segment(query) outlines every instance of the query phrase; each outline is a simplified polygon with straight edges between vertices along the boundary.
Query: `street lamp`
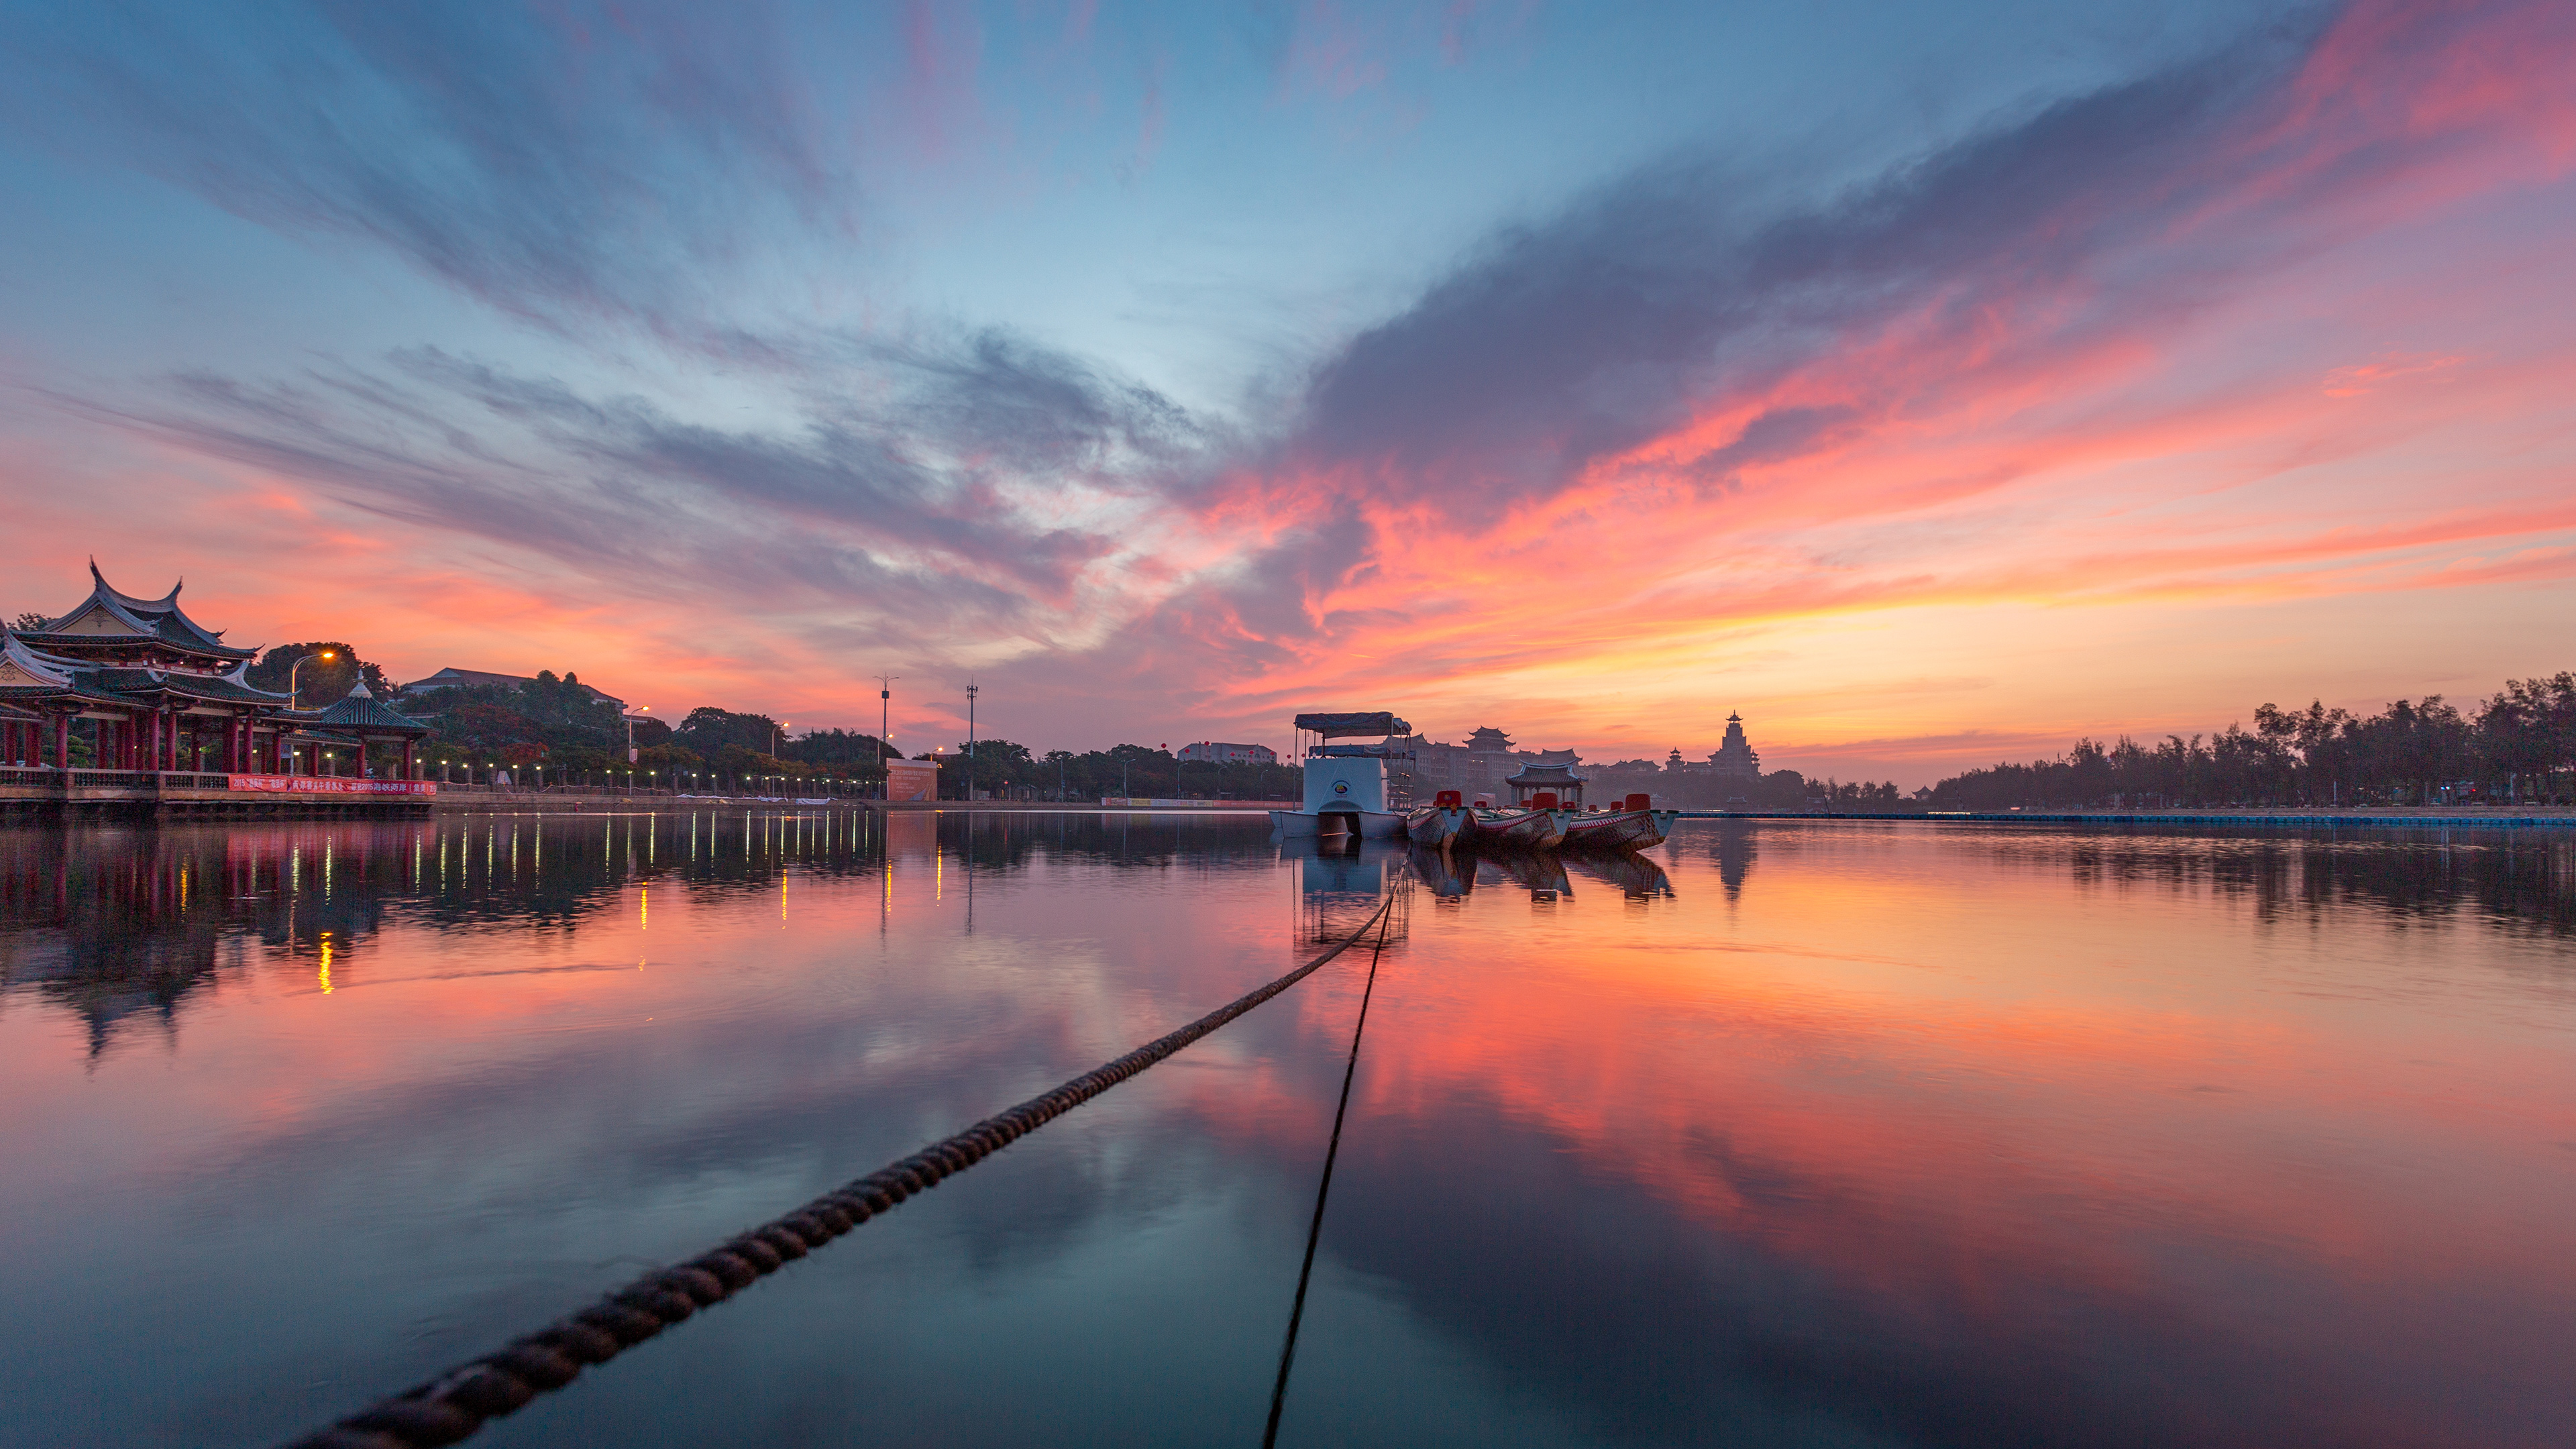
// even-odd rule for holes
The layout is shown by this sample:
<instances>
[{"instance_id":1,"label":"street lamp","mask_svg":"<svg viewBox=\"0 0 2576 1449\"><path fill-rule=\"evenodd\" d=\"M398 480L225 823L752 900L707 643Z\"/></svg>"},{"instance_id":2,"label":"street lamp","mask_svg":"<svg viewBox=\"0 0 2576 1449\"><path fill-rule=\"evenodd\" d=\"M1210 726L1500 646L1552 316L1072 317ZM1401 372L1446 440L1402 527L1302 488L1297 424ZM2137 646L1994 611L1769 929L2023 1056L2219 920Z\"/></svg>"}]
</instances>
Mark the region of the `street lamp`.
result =
<instances>
[{"instance_id":1,"label":"street lamp","mask_svg":"<svg viewBox=\"0 0 2576 1449\"><path fill-rule=\"evenodd\" d=\"M880 783L881 795L884 790L883 779L886 735L889 731L890 703L890 684L901 676L880 675L881 691L881 726L877 744L877 761L881 779Z\"/></svg>"},{"instance_id":2,"label":"street lamp","mask_svg":"<svg viewBox=\"0 0 2576 1449\"><path fill-rule=\"evenodd\" d=\"M979 686L970 677L970 683L965 688L969 703L969 736L966 766L966 785L965 798L970 805L975 800L974 781L975 739L975 709Z\"/></svg>"},{"instance_id":3,"label":"street lamp","mask_svg":"<svg viewBox=\"0 0 2576 1449\"><path fill-rule=\"evenodd\" d=\"M290 708L300 708L297 693L297 677L302 664L316 658L326 661L336 658L336 652L325 650L312 655L300 656L290 666Z\"/></svg>"}]
</instances>

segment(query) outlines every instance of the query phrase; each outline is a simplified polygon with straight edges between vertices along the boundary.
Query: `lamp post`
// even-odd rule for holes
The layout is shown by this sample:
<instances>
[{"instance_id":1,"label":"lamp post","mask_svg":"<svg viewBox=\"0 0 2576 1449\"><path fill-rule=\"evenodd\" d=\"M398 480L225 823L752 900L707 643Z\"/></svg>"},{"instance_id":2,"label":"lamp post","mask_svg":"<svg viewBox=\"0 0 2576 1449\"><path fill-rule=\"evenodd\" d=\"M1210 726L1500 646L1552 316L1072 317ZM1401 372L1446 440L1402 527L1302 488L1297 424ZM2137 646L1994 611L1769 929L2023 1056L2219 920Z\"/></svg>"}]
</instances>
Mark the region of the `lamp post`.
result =
<instances>
[{"instance_id":1,"label":"lamp post","mask_svg":"<svg viewBox=\"0 0 2576 1449\"><path fill-rule=\"evenodd\" d=\"M624 714L623 719L626 729L628 752L628 764L636 763L637 753L633 735L633 728L637 714L649 714L650 706L638 706L633 712Z\"/></svg>"},{"instance_id":2,"label":"lamp post","mask_svg":"<svg viewBox=\"0 0 2576 1449\"><path fill-rule=\"evenodd\" d=\"M881 693L881 726L877 746L877 761L881 777L880 784L881 798L886 793L883 778L885 755L885 740L889 729L890 711L890 684L901 676L880 675Z\"/></svg>"},{"instance_id":3,"label":"lamp post","mask_svg":"<svg viewBox=\"0 0 2576 1449\"><path fill-rule=\"evenodd\" d=\"M979 687L970 677L970 683L965 689L969 703L969 720L970 724L965 784L966 784L965 799L971 805L975 799L974 784L975 737L975 708Z\"/></svg>"},{"instance_id":4,"label":"lamp post","mask_svg":"<svg viewBox=\"0 0 2576 1449\"><path fill-rule=\"evenodd\" d=\"M299 697L297 693L297 676L303 663L316 659L327 661L336 658L336 652L326 650L311 655L299 656L290 666L290 708L300 709Z\"/></svg>"},{"instance_id":5,"label":"lamp post","mask_svg":"<svg viewBox=\"0 0 2576 1449\"><path fill-rule=\"evenodd\" d=\"M298 677L302 664L316 658L326 661L336 658L336 651L324 650L312 655L300 656L290 665L290 709L300 710L298 690ZM290 774L292 759L292 746L290 744L289 753Z\"/></svg>"}]
</instances>

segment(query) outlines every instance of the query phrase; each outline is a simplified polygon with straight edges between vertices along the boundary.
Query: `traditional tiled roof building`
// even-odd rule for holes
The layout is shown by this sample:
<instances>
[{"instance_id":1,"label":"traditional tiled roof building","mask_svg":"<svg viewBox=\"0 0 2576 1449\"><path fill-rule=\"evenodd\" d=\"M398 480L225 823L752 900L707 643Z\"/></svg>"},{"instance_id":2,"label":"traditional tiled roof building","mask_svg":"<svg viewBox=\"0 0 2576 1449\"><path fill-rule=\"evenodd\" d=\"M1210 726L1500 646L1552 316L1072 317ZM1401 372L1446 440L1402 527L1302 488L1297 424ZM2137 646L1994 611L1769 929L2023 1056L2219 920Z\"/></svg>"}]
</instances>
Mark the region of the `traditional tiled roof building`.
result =
<instances>
[{"instance_id":1,"label":"traditional tiled roof building","mask_svg":"<svg viewBox=\"0 0 2576 1449\"><path fill-rule=\"evenodd\" d=\"M366 699L362 685L350 698L323 710L295 711L289 696L250 685L244 674L258 650L233 647L180 609L177 586L159 600L126 595L107 584L93 561L91 594L71 611L28 629L0 629L0 763L69 767L71 726L79 719L96 722L95 768L147 771L216 770L238 773L312 773L310 763L333 744L349 748L354 761L371 741L401 741L405 776L412 774L410 745L429 730Z\"/></svg>"},{"instance_id":2,"label":"traditional tiled roof building","mask_svg":"<svg viewBox=\"0 0 2576 1449\"><path fill-rule=\"evenodd\" d=\"M1730 713L1725 733L1720 746L1710 757L1711 773L1739 791L1750 788L1761 779L1759 755L1750 745L1739 714Z\"/></svg>"}]
</instances>

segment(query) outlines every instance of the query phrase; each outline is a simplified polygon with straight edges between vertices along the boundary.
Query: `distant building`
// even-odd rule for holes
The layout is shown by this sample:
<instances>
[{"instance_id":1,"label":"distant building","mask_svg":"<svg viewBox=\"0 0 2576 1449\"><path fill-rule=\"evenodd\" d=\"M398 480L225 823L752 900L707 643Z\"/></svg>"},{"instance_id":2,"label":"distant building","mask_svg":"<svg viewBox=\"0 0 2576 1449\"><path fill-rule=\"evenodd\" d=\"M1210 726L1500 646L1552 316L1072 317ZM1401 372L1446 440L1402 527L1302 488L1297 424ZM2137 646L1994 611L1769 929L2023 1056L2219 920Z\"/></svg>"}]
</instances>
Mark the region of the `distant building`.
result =
<instances>
[{"instance_id":1,"label":"distant building","mask_svg":"<svg viewBox=\"0 0 2576 1449\"><path fill-rule=\"evenodd\" d=\"M499 686L517 688L535 682L533 678L447 667L430 676L402 685L398 692L401 698L415 699L426 693L449 688ZM624 702L586 684L576 685L594 698L624 711Z\"/></svg>"},{"instance_id":2,"label":"distant building","mask_svg":"<svg viewBox=\"0 0 2576 1449\"><path fill-rule=\"evenodd\" d=\"M1710 758L1710 773L1731 790L1740 793L1758 783L1761 777L1759 755L1750 745L1739 715L1731 712L1721 746Z\"/></svg>"},{"instance_id":3,"label":"distant building","mask_svg":"<svg viewBox=\"0 0 2576 1449\"><path fill-rule=\"evenodd\" d=\"M1241 744L1210 742L1198 742L1183 747L1177 754L1178 761L1203 763L1277 765L1279 756L1271 748L1254 744Z\"/></svg>"},{"instance_id":4,"label":"distant building","mask_svg":"<svg viewBox=\"0 0 2576 1449\"><path fill-rule=\"evenodd\" d=\"M1454 789L1471 798L1481 793L1501 798L1508 778L1528 764L1573 766L1577 759L1575 750L1529 751L1514 749L1512 739L1499 728L1482 727L1472 732L1463 745L1448 745L1416 737L1407 742L1414 755L1411 788L1414 798L1421 799L1441 790Z\"/></svg>"}]
</instances>

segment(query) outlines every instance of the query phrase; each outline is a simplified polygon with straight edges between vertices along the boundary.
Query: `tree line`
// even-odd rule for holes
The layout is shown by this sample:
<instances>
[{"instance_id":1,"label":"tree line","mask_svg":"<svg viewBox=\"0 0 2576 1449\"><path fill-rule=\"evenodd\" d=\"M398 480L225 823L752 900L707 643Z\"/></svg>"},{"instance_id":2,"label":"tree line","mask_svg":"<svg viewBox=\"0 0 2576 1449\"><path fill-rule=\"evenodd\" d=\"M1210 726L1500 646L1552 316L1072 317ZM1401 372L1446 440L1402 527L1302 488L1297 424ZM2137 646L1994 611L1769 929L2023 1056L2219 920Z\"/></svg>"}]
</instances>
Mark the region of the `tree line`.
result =
<instances>
[{"instance_id":1,"label":"tree line","mask_svg":"<svg viewBox=\"0 0 2576 1449\"><path fill-rule=\"evenodd\" d=\"M770 715L706 706L693 709L675 725L657 719L632 722L634 761L627 761L629 725L616 706L581 685L576 674L545 671L523 684L446 688L400 702L401 709L434 729L421 757L446 769L540 768L545 779L650 783L663 786L740 789L766 779L803 788L830 784L871 790L884 779L883 760L939 759L941 796L960 799L970 787L994 798L1093 800L1108 795L1258 799L1292 798L1301 784L1294 768L1179 761L1170 751L1125 743L1106 750L1044 752L1004 739L983 739L909 756L872 735L835 728L796 734ZM331 646L353 680L359 668L346 646ZM306 668L303 681L307 698L317 698L316 665Z\"/></svg>"},{"instance_id":2,"label":"tree line","mask_svg":"<svg viewBox=\"0 0 2576 1449\"><path fill-rule=\"evenodd\" d=\"M2505 682L2503 689L2466 711L2438 695L2392 702L2377 714L2359 715L2313 702L2302 711L2265 703L2255 710L2253 730L2236 723L2213 735L2171 736L2147 745L2124 735L2107 747L2087 737L2057 758L1971 770L1930 787L1928 808L1973 810L2098 805L2131 808L2187 806L2491 803L2569 804L2576 758L2576 673Z\"/></svg>"}]
</instances>

